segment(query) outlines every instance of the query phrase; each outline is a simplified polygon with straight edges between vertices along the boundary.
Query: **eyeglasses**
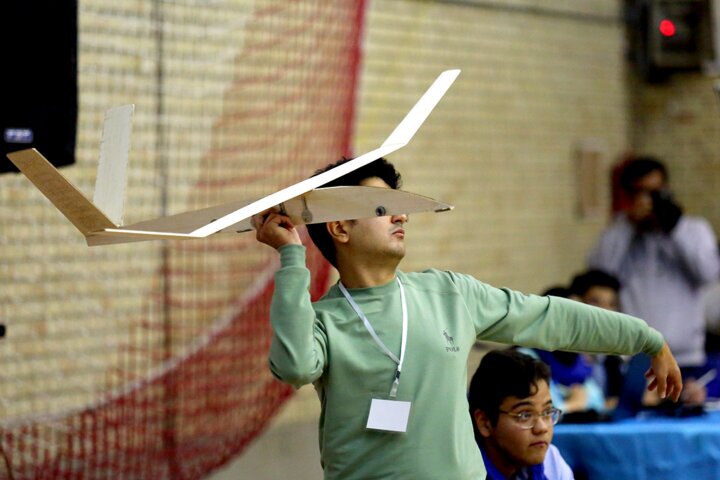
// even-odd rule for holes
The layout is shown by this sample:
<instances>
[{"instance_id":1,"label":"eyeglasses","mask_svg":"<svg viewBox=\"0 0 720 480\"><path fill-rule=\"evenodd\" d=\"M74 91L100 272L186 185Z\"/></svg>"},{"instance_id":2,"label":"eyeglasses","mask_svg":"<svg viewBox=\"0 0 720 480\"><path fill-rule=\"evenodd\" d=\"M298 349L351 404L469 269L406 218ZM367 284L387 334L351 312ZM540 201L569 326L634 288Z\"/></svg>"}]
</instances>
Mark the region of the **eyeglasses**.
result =
<instances>
[{"instance_id":1,"label":"eyeglasses","mask_svg":"<svg viewBox=\"0 0 720 480\"><path fill-rule=\"evenodd\" d=\"M523 429L532 429L535 425L539 417L546 421L550 420L553 426L558 422L561 416L562 412L560 409L555 408L551 408L539 413L526 411L518 413L514 413L500 410L499 412L507 415L513 418L518 425Z\"/></svg>"}]
</instances>

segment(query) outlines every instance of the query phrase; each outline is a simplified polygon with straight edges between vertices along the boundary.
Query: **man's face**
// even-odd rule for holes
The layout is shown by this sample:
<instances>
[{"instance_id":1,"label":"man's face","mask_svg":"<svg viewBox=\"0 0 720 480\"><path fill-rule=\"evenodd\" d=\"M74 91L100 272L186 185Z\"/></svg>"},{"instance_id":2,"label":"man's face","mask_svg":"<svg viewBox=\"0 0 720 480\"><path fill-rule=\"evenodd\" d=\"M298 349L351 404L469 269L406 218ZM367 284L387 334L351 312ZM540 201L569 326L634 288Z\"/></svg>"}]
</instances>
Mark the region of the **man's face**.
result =
<instances>
[{"instance_id":1,"label":"man's face","mask_svg":"<svg viewBox=\"0 0 720 480\"><path fill-rule=\"evenodd\" d=\"M478 422L478 428L485 439L486 448L494 450L506 465L511 465L517 468L521 468L542 463L544 459L553 435L553 425L551 419L544 417L536 417L534 427L523 430L515 417L501 412L494 427L487 420L482 427ZM521 399L513 396L505 398L500 407L500 411L515 414L529 412L539 414L553 407L548 384L544 379L537 383L537 391L529 397Z\"/></svg>"},{"instance_id":2,"label":"man's face","mask_svg":"<svg viewBox=\"0 0 720 480\"><path fill-rule=\"evenodd\" d=\"M655 170L642 177L634 182L632 192L630 192L631 198L631 203L627 211L628 217L633 223L641 225L654 222L653 209L653 202L651 196L652 193L666 188L666 184L662 172Z\"/></svg>"},{"instance_id":3,"label":"man's face","mask_svg":"<svg viewBox=\"0 0 720 480\"><path fill-rule=\"evenodd\" d=\"M582 300L584 303L612 311L618 311L619 304L617 292L612 288L604 286L593 286L583 295Z\"/></svg>"},{"instance_id":4,"label":"man's face","mask_svg":"<svg viewBox=\"0 0 720 480\"><path fill-rule=\"evenodd\" d=\"M382 262L386 259L401 260L405 254L405 246L404 242L405 234L404 225L409 218L405 214L360 219L348 222L346 227L349 233L349 240L348 245L353 255L358 256L365 261L377 260ZM377 177L372 177L362 181L359 185L373 187L390 188L383 180Z\"/></svg>"}]
</instances>

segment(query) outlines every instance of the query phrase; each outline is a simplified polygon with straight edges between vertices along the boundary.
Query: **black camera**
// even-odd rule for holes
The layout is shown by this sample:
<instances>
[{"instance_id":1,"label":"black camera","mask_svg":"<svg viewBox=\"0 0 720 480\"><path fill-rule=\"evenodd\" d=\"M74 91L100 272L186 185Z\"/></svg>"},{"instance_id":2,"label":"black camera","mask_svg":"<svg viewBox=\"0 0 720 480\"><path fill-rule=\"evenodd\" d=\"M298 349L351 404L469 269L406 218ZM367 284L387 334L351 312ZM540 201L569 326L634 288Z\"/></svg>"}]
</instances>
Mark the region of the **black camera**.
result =
<instances>
[{"instance_id":1,"label":"black camera","mask_svg":"<svg viewBox=\"0 0 720 480\"><path fill-rule=\"evenodd\" d=\"M677 204L671 191L664 189L652 191L651 196L653 204L653 211L660 227L664 231L668 233L674 229L683 213L681 207Z\"/></svg>"}]
</instances>

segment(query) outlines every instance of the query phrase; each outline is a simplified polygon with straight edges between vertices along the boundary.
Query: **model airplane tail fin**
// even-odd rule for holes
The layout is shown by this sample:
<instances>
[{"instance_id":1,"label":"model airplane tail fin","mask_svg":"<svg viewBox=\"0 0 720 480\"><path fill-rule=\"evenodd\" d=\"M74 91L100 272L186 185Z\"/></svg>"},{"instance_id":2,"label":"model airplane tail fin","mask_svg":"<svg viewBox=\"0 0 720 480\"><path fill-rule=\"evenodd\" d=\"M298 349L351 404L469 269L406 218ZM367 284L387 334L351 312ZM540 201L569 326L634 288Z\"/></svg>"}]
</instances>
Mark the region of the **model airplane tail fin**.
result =
<instances>
[{"instance_id":1,"label":"model airplane tail fin","mask_svg":"<svg viewBox=\"0 0 720 480\"><path fill-rule=\"evenodd\" d=\"M130 142L130 137L134 105L130 104L112 108L106 111L101 144L99 161L93 203L101 210L116 224L121 225L123 221L124 204L127 181L127 170Z\"/></svg>"},{"instance_id":2,"label":"model airplane tail fin","mask_svg":"<svg viewBox=\"0 0 720 480\"><path fill-rule=\"evenodd\" d=\"M44 157L35 148L8 153L7 156L15 165L63 214L84 236L109 228L118 227L109 218L92 203Z\"/></svg>"}]
</instances>

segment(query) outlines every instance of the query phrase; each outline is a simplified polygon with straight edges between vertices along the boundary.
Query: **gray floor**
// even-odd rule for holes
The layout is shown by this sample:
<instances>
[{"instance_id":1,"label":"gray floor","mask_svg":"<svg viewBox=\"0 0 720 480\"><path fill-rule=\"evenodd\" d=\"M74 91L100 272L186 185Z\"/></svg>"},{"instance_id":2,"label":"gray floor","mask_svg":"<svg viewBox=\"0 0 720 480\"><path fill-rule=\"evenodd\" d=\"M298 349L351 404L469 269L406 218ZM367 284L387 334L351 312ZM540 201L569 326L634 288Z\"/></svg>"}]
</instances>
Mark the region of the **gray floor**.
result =
<instances>
[{"instance_id":1,"label":"gray floor","mask_svg":"<svg viewBox=\"0 0 720 480\"><path fill-rule=\"evenodd\" d=\"M311 422L292 423L270 428L254 442L248 448L238 459L209 477L210 480L239 480L243 479L262 480L318 480L322 479L322 471L319 461L317 423L315 419Z\"/></svg>"}]
</instances>

